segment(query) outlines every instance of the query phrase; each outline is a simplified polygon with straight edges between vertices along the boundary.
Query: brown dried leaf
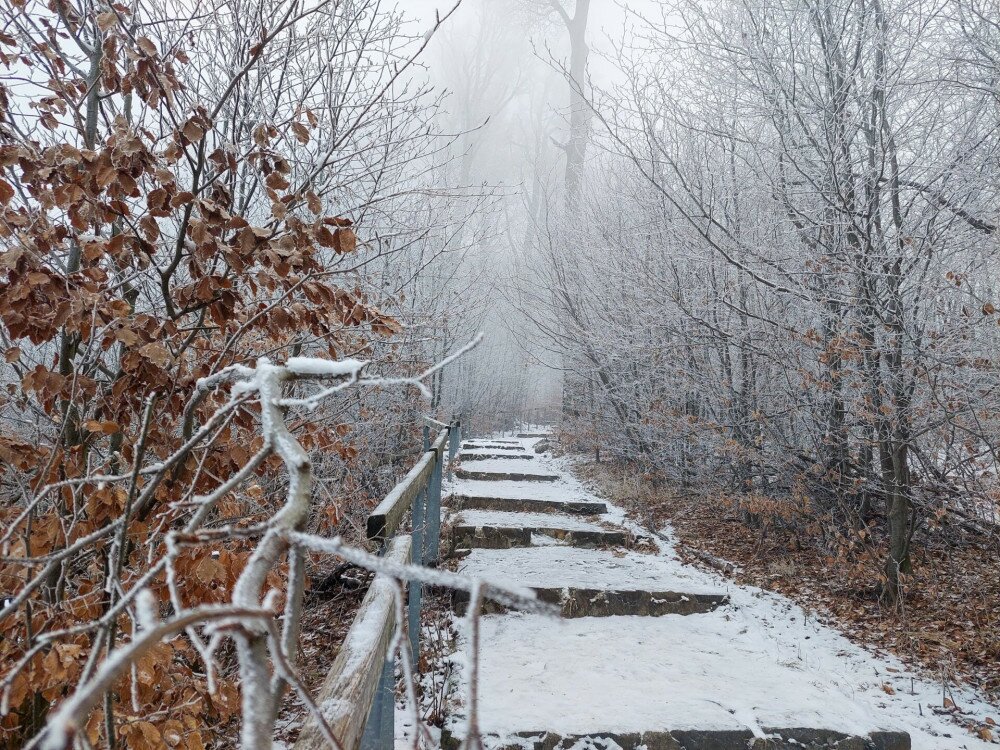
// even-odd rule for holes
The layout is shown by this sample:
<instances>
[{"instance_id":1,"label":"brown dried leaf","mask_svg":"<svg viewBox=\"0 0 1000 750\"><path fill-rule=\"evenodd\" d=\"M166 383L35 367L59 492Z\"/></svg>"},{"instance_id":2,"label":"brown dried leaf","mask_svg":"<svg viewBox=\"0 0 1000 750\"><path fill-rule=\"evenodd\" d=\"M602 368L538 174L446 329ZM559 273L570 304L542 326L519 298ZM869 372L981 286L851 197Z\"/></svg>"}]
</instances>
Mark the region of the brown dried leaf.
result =
<instances>
[{"instance_id":1,"label":"brown dried leaf","mask_svg":"<svg viewBox=\"0 0 1000 750\"><path fill-rule=\"evenodd\" d=\"M106 11L98 14L97 19L98 26L101 31L106 31L112 27L117 23L117 17L113 11Z\"/></svg>"},{"instance_id":2,"label":"brown dried leaf","mask_svg":"<svg viewBox=\"0 0 1000 750\"><path fill-rule=\"evenodd\" d=\"M315 215L319 215L322 210L322 203L319 197L313 192L309 191L306 196L307 205L310 211Z\"/></svg>"},{"instance_id":3,"label":"brown dried leaf","mask_svg":"<svg viewBox=\"0 0 1000 750\"><path fill-rule=\"evenodd\" d=\"M15 194L14 188L6 181L0 177L0 204L7 205L13 198Z\"/></svg>"},{"instance_id":4,"label":"brown dried leaf","mask_svg":"<svg viewBox=\"0 0 1000 750\"><path fill-rule=\"evenodd\" d=\"M205 131L201 124L197 122L195 118L191 118L183 125L182 130L183 134L190 142L195 143L201 140L205 133Z\"/></svg>"},{"instance_id":5,"label":"brown dried leaf","mask_svg":"<svg viewBox=\"0 0 1000 750\"><path fill-rule=\"evenodd\" d=\"M356 248L356 236L353 230L345 227L346 228L338 228L334 233L333 238L334 242L333 246L336 252L340 254L345 254L353 252Z\"/></svg>"},{"instance_id":6,"label":"brown dried leaf","mask_svg":"<svg viewBox=\"0 0 1000 750\"><path fill-rule=\"evenodd\" d=\"M291 125L292 131L299 143L303 144L303 145L308 143L310 139L310 134L308 129L300 123L296 122Z\"/></svg>"}]
</instances>

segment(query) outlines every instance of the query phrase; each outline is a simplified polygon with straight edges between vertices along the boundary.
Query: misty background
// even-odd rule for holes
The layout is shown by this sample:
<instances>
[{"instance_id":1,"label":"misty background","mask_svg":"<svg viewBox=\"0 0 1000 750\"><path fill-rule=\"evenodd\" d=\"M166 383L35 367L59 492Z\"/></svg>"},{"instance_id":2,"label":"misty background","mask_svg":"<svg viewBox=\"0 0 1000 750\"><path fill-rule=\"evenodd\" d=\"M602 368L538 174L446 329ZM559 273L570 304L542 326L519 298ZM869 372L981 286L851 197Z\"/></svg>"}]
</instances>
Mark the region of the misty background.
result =
<instances>
[{"instance_id":1,"label":"misty background","mask_svg":"<svg viewBox=\"0 0 1000 750\"><path fill-rule=\"evenodd\" d=\"M456 136L446 155L449 182L465 192L489 196L488 208L478 211L452 241L450 250L468 268L469 296L479 301L471 318L485 334L483 344L456 364L451 400L456 412L489 424L494 418L510 424L520 420L554 422L559 418L565 362L541 329L556 325L537 298L548 294L542 274L539 241L558 221L556 213L563 203L570 105L568 31L549 0L463 0L429 43L414 78L429 83L442 96L436 119L443 137ZM600 87L612 86L623 77L613 57L640 15L655 11L658 4L649 0L627 4L598 0L590 4L585 33L589 51L587 80ZM398 7L413 20L410 28L418 35L455 6L438 0L415 0Z\"/></svg>"}]
</instances>

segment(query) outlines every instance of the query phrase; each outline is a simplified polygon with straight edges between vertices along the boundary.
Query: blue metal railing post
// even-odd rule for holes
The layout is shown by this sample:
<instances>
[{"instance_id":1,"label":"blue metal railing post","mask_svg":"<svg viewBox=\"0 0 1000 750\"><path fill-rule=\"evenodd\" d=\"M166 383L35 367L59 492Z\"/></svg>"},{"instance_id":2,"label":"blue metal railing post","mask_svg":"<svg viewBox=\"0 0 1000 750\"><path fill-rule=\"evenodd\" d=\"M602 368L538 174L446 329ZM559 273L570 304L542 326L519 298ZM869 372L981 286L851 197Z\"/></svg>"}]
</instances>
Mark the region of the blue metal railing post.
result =
<instances>
[{"instance_id":1,"label":"blue metal railing post","mask_svg":"<svg viewBox=\"0 0 1000 750\"><path fill-rule=\"evenodd\" d=\"M381 750L389 750L395 748L395 684L394 661L389 658L384 666L383 677L383 689L385 690L380 718L380 728Z\"/></svg>"},{"instance_id":2,"label":"blue metal railing post","mask_svg":"<svg viewBox=\"0 0 1000 750\"><path fill-rule=\"evenodd\" d=\"M452 465L457 454L460 448L461 432L461 423L457 421L451 424L449 435L449 449L448 472L448 480L452 478L453 469Z\"/></svg>"},{"instance_id":3,"label":"blue metal railing post","mask_svg":"<svg viewBox=\"0 0 1000 750\"><path fill-rule=\"evenodd\" d=\"M410 644L411 659L414 666L418 663L419 657L420 623L420 612L422 601L422 587L418 582L412 581L409 584L408 611L408 632ZM424 513L425 499L428 493L426 489L422 489L413 500L412 513L411 552L413 565L423 565L424 528L425 524Z\"/></svg>"},{"instance_id":4,"label":"blue metal railing post","mask_svg":"<svg viewBox=\"0 0 1000 750\"><path fill-rule=\"evenodd\" d=\"M428 492L427 515L428 524L426 561L437 563L439 556L439 547L441 516L441 501L443 465L445 451L443 444L437 456L434 469L431 478Z\"/></svg>"},{"instance_id":5,"label":"blue metal railing post","mask_svg":"<svg viewBox=\"0 0 1000 750\"><path fill-rule=\"evenodd\" d=\"M414 498L411 513L411 552L413 565L422 565L424 561L424 550L427 506L433 483L433 475L427 486L421 489ZM409 584L408 613L408 631L412 664L415 668L419 661L420 633L420 614L422 602L422 585L412 580ZM429 427L423 426L423 451L425 455L430 447L430 434Z\"/></svg>"},{"instance_id":6,"label":"blue metal railing post","mask_svg":"<svg viewBox=\"0 0 1000 750\"><path fill-rule=\"evenodd\" d=\"M395 745L394 728L394 714L395 706L394 683L394 662L392 658L387 658L384 663L374 699L360 743L361 750L391 750Z\"/></svg>"},{"instance_id":7,"label":"blue metal railing post","mask_svg":"<svg viewBox=\"0 0 1000 750\"><path fill-rule=\"evenodd\" d=\"M395 742L394 712L395 708L395 691L394 654L389 650L383 663L373 701L360 742L360 750L393 750ZM388 545L383 545L379 553L380 557L385 554Z\"/></svg>"}]
</instances>

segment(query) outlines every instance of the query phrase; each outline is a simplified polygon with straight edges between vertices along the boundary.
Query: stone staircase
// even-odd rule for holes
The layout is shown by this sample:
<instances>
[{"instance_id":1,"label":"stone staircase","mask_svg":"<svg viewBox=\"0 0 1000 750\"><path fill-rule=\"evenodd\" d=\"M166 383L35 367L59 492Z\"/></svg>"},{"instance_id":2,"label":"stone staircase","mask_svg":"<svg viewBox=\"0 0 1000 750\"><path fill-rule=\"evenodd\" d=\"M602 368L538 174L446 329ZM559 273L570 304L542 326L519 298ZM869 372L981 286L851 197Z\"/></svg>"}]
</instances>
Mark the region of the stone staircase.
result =
<instances>
[{"instance_id":1,"label":"stone staircase","mask_svg":"<svg viewBox=\"0 0 1000 750\"><path fill-rule=\"evenodd\" d=\"M887 731L864 717L840 727L828 727L827 712L851 717L854 708L844 696L827 694L807 676L774 661L734 619L728 593L705 584L703 575L657 552L655 541L634 532L602 502L593 499L548 459L531 450L545 433L523 433L516 439L496 438L464 442L448 505L451 555L460 558L459 571L491 583L534 588L539 599L557 606L562 619L508 611L497 602L485 601L481 623L479 728L485 747L515 750L769 750L774 749L909 750L911 740L906 732ZM457 690L442 735L442 748L458 749L466 730L465 690ZM468 594L454 596L456 612L466 611Z\"/></svg>"}]
</instances>

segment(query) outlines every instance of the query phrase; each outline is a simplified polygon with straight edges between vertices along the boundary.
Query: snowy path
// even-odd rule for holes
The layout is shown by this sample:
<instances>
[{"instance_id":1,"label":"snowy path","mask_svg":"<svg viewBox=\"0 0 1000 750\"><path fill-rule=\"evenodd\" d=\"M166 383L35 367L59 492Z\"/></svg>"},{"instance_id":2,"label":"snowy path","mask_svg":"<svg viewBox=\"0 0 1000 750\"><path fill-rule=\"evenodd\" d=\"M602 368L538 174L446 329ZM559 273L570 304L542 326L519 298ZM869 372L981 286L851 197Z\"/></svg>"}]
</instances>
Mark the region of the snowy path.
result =
<instances>
[{"instance_id":1,"label":"snowy path","mask_svg":"<svg viewBox=\"0 0 1000 750\"><path fill-rule=\"evenodd\" d=\"M576 532L614 529L642 534L618 509L591 494L570 472L568 462L539 454L534 460L488 459L465 462L461 468L474 467L476 479L457 479L450 484L451 507L478 507L458 514L462 524L501 530L471 538L472 546L513 544L510 549L472 549L460 564L460 571L491 581L536 587L541 592L586 593L574 603L583 607L607 595L619 597L612 607L575 613L556 618L513 612L486 614L481 622L479 727L486 746L547 750L559 747L617 747L640 750L821 747L897 750L909 747L905 732L916 750L953 750L991 747L936 712L942 703L941 685L915 676L895 659L874 656L814 619L786 598L749 587L735 586L723 577L681 563L669 542L652 551L570 546L548 534L504 537L502 529L562 529ZM455 690L442 744L455 747L467 731L466 684ZM534 437L516 442L472 441L463 445L465 453L483 453L499 445L533 455ZM952 691L959 706L981 720L998 712L969 691ZM710 606L673 609L670 603L659 607L658 592L674 592L668 596L715 598ZM455 662L462 666L460 683L468 676L468 639L463 636ZM558 475L557 481L508 480L504 473ZM600 515L579 515L580 507L604 510Z\"/></svg>"}]
</instances>

